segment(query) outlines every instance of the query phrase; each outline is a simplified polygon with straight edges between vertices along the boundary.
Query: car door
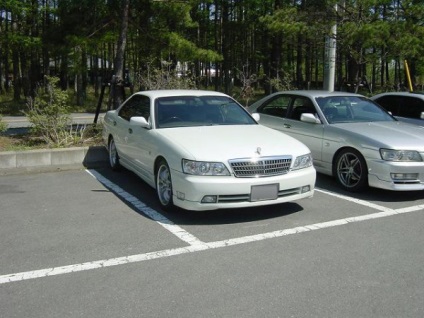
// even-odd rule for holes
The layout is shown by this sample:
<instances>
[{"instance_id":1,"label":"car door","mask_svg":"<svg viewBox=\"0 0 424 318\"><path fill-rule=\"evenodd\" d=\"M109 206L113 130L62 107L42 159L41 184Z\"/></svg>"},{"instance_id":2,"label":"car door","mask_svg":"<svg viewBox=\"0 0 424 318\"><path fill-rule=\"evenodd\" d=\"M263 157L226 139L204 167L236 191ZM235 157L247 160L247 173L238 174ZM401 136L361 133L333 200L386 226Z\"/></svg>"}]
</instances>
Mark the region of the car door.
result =
<instances>
[{"instance_id":1,"label":"car door","mask_svg":"<svg viewBox=\"0 0 424 318\"><path fill-rule=\"evenodd\" d=\"M155 150L156 144L153 139L155 134L152 129L133 124L134 125L129 125L127 136L127 144L128 156L137 174L144 179L151 181L153 180L153 166L154 154L158 152ZM132 101L132 105L133 111L132 116L143 117L150 123L151 111L151 101L149 97L142 95L137 95Z\"/></svg>"},{"instance_id":2,"label":"car door","mask_svg":"<svg viewBox=\"0 0 424 318\"><path fill-rule=\"evenodd\" d=\"M318 115L316 109L312 101L308 97L300 96L292 96L291 103L286 116L283 120L282 126L279 130L291 136L305 144L311 151L314 161L321 161L322 159L323 136L324 132L324 125L320 123L313 123L301 121L301 115L305 113L312 113L318 119Z\"/></svg>"},{"instance_id":3,"label":"car door","mask_svg":"<svg viewBox=\"0 0 424 318\"><path fill-rule=\"evenodd\" d=\"M130 131L130 119L135 113L134 104L135 106L136 95L134 95L126 100L122 106L118 110L117 116L114 120L113 124L115 132L114 136L115 143L121 160L125 162L130 161L129 156L129 150L128 139Z\"/></svg>"},{"instance_id":4,"label":"car door","mask_svg":"<svg viewBox=\"0 0 424 318\"><path fill-rule=\"evenodd\" d=\"M260 123L289 135L305 144L310 149L314 159L318 161L321 160L322 154L322 147L323 125L319 124L309 123L300 121L300 117L302 112L302 106L304 113L311 113L316 114L315 106L313 104L308 98L304 97L301 98L296 96L285 94L275 96L273 99L268 100L256 110L261 115Z\"/></svg>"}]
</instances>

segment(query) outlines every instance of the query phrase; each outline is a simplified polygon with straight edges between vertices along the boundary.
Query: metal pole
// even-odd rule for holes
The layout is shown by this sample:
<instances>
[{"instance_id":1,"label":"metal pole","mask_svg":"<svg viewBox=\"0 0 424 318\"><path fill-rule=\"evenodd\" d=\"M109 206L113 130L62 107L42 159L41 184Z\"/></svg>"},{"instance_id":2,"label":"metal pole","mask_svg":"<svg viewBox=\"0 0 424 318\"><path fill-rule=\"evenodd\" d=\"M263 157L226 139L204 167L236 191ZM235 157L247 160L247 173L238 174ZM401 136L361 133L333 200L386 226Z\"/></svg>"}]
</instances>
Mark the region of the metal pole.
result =
<instances>
[{"instance_id":1,"label":"metal pole","mask_svg":"<svg viewBox=\"0 0 424 318\"><path fill-rule=\"evenodd\" d=\"M336 54L336 42L337 26L336 22L332 27L330 33L326 38L325 49L324 77L324 82L323 89L329 91L334 91L335 81ZM337 13L338 8L336 3L335 9Z\"/></svg>"},{"instance_id":2,"label":"metal pole","mask_svg":"<svg viewBox=\"0 0 424 318\"><path fill-rule=\"evenodd\" d=\"M413 92L413 87L411 78L410 73L409 67L407 61L408 60L404 60L404 64L407 78L408 82L409 91L412 92Z\"/></svg>"}]
</instances>

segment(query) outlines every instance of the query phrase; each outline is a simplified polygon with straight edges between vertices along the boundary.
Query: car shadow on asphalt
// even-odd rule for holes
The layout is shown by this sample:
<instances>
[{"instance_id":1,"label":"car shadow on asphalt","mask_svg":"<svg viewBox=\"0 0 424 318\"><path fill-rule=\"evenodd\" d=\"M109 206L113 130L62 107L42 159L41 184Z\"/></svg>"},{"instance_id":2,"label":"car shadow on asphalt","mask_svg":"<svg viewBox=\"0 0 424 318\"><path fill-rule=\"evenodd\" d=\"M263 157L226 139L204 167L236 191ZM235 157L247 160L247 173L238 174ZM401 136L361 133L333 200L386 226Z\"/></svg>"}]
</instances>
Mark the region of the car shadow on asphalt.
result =
<instances>
[{"instance_id":1,"label":"car shadow on asphalt","mask_svg":"<svg viewBox=\"0 0 424 318\"><path fill-rule=\"evenodd\" d=\"M185 225L201 225L243 223L276 218L302 211L301 201L284 203L259 207L232 209L225 209L201 211L191 211L185 210L175 207L169 211L164 211L161 207L156 196L156 191L133 173L125 169L118 172L114 172L107 168L96 169L96 171L122 189L165 217L176 224ZM128 201L116 194L119 199L138 214L148 217L144 212L137 209Z\"/></svg>"},{"instance_id":2,"label":"car shadow on asphalt","mask_svg":"<svg viewBox=\"0 0 424 318\"><path fill-rule=\"evenodd\" d=\"M234 209L225 209L202 211L188 211L176 207L169 211L163 211L156 197L155 190L133 173L123 168L120 172L113 172L108 168L96 170L109 180L144 203L150 208L156 211L174 223L180 225L212 225L246 223L282 217L303 211L302 200L298 201L258 207ZM339 187L335 179L329 176L318 174L316 184L317 189L361 200L373 202L394 202L407 203L424 200L424 191L411 191L401 192L370 188L362 192L353 193L344 190ZM126 205L139 214L148 217L143 211L138 210L129 202L117 195L122 201Z\"/></svg>"},{"instance_id":3,"label":"car shadow on asphalt","mask_svg":"<svg viewBox=\"0 0 424 318\"><path fill-rule=\"evenodd\" d=\"M295 202L290 202L278 204L258 207L229 209L210 210L204 211L189 211L176 208L172 211L168 212L162 211L162 213L174 222L178 224L191 225L218 225L227 224L246 223L282 217L302 211L303 207L299 204ZM161 211L160 207L157 208Z\"/></svg>"}]
</instances>

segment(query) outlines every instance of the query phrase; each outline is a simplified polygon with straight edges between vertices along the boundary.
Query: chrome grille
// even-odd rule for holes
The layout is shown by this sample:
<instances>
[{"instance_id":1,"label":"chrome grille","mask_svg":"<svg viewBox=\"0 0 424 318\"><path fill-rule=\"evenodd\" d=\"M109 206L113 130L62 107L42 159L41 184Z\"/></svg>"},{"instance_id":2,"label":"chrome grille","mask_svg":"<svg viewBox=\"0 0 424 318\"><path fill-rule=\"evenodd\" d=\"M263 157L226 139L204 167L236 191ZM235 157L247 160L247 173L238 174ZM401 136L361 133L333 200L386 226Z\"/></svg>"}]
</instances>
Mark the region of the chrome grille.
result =
<instances>
[{"instance_id":1,"label":"chrome grille","mask_svg":"<svg viewBox=\"0 0 424 318\"><path fill-rule=\"evenodd\" d=\"M287 173L290 169L292 158L291 156L281 156L279 157L268 157L250 158L234 159L229 161L230 164L236 177L243 177L247 178L256 177L265 177L270 176L281 175Z\"/></svg>"}]
</instances>

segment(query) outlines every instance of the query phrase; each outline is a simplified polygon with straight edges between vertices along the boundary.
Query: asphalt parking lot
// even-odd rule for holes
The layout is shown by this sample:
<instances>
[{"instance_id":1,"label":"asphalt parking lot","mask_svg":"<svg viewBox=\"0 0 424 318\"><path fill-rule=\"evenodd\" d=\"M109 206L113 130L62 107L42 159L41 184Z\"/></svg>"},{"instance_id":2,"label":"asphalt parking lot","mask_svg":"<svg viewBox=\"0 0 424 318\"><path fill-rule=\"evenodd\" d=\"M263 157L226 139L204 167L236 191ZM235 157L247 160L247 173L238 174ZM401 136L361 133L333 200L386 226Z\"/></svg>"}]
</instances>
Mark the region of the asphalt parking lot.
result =
<instances>
[{"instance_id":1,"label":"asphalt parking lot","mask_svg":"<svg viewBox=\"0 0 424 318\"><path fill-rule=\"evenodd\" d=\"M113 172L106 168L9 175L0 176L0 244L1 248L0 275L0 317L422 317L424 313L424 248L424 192L391 192L373 189L354 195L340 191L332 179L319 174L314 198L291 203L259 208L202 212L172 211L165 214L157 204L154 191L128 171Z\"/></svg>"}]
</instances>

